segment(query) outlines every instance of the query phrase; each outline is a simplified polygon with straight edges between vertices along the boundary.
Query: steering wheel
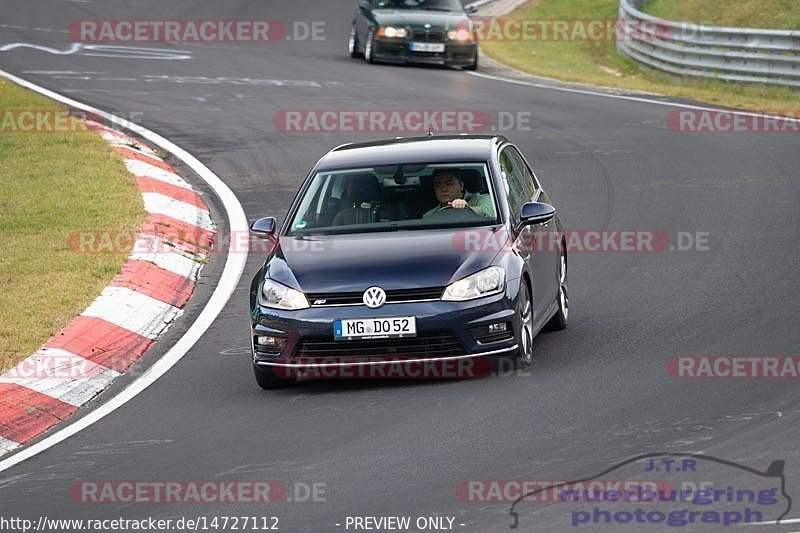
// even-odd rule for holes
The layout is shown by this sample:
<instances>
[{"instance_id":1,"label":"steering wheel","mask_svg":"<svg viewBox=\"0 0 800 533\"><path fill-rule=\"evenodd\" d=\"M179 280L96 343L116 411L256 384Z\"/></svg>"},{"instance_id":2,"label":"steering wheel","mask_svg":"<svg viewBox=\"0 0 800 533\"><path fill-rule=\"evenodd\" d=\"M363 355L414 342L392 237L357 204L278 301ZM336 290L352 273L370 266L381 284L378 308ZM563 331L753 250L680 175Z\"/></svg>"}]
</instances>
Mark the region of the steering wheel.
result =
<instances>
[{"instance_id":1,"label":"steering wheel","mask_svg":"<svg viewBox=\"0 0 800 533\"><path fill-rule=\"evenodd\" d=\"M431 215L430 218L435 218L446 219L449 221L468 221L486 218L474 212L471 208L467 207L461 209L457 209L450 205L446 205Z\"/></svg>"}]
</instances>

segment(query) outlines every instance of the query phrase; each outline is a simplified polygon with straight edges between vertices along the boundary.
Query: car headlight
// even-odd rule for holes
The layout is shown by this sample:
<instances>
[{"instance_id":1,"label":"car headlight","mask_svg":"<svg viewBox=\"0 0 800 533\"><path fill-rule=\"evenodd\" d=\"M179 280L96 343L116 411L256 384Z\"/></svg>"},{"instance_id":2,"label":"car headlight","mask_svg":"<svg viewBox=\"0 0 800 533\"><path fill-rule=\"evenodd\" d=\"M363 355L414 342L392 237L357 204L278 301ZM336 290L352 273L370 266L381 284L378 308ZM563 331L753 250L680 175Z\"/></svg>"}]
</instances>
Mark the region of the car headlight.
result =
<instances>
[{"instance_id":1,"label":"car headlight","mask_svg":"<svg viewBox=\"0 0 800 533\"><path fill-rule=\"evenodd\" d=\"M448 38L451 40L459 41L463 42L472 40L473 36L467 29L461 28L462 29L448 31Z\"/></svg>"},{"instance_id":2,"label":"car headlight","mask_svg":"<svg viewBox=\"0 0 800 533\"><path fill-rule=\"evenodd\" d=\"M286 310L297 310L309 308L310 306L307 299L303 293L272 280L266 279L262 287L260 303L267 307Z\"/></svg>"},{"instance_id":3,"label":"car headlight","mask_svg":"<svg viewBox=\"0 0 800 533\"><path fill-rule=\"evenodd\" d=\"M501 292L505 289L505 272L503 268L496 266L492 266L449 285L444 292L441 300L450 301L465 301L492 295Z\"/></svg>"},{"instance_id":4,"label":"car headlight","mask_svg":"<svg viewBox=\"0 0 800 533\"><path fill-rule=\"evenodd\" d=\"M378 31L378 36L382 37L391 38L405 38L407 35L407 30L404 28L399 28L392 26L380 27Z\"/></svg>"}]
</instances>

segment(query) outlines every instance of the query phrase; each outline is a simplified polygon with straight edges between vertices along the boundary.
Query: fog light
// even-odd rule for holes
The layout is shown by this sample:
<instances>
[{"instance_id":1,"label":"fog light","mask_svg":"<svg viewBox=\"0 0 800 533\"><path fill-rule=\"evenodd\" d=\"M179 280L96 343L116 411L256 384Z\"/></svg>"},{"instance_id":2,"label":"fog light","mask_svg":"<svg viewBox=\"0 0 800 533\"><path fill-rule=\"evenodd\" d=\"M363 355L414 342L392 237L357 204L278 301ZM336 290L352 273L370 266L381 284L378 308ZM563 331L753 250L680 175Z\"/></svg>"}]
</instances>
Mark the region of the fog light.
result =
<instances>
[{"instance_id":1,"label":"fog light","mask_svg":"<svg viewBox=\"0 0 800 533\"><path fill-rule=\"evenodd\" d=\"M257 344L267 347L282 347L287 343L285 338L270 336L257 336Z\"/></svg>"},{"instance_id":2,"label":"fog light","mask_svg":"<svg viewBox=\"0 0 800 533\"><path fill-rule=\"evenodd\" d=\"M507 323L503 322L504 323L497 323L489 325L488 330L490 334L506 332L507 330Z\"/></svg>"},{"instance_id":3,"label":"fog light","mask_svg":"<svg viewBox=\"0 0 800 533\"><path fill-rule=\"evenodd\" d=\"M502 322L471 329L470 333L473 338L480 343L496 342L509 339L513 336L511 328L508 322Z\"/></svg>"}]
</instances>

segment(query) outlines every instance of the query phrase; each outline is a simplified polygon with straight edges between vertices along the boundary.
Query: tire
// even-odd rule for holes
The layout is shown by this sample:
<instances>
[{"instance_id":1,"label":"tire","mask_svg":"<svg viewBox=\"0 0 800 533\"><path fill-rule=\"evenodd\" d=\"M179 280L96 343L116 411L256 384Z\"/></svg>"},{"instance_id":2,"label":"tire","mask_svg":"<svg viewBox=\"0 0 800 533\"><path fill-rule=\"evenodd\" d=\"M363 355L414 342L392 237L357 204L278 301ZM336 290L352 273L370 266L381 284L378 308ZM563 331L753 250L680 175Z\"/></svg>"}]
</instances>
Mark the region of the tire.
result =
<instances>
[{"instance_id":1,"label":"tire","mask_svg":"<svg viewBox=\"0 0 800 533\"><path fill-rule=\"evenodd\" d=\"M365 43L364 56L365 59L368 63L373 64L376 62L374 56L374 44L375 40L374 29L370 28L367 38L367 42Z\"/></svg>"},{"instance_id":2,"label":"tire","mask_svg":"<svg viewBox=\"0 0 800 533\"><path fill-rule=\"evenodd\" d=\"M550 319L545 328L552 331L562 330L567 327L569 314L569 304L567 284L567 256L563 244L560 254L558 274L559 276L558 282L559 286L558 299L558 312Z\"/></svg>"},{"instance_id":3,"label":"tire","mask_svg":"<svg viewBox=\"0 0 800 533\"><path fill-rule=\"evenodd\" d=\"M359 50L359 46L357 33L356 26L352 25L348 46L349 56L353 58L359 58L364 56Z\"/></svg>"},{"instance_id":4,"label":"tire","mask_svg":"<svg viewBox=\"0 0 800 533\"><path fill-rule=\"evenodd\" d=\"M530 290L528 280L523 280L521 284L517 301L517 343L519 347L516 354L515 361L517 368L527 368L532 363L533 355L533 307L530 295Z\"/></svg>"},{"instance_id":5,"label":"tire","mask_svg":"<svg viewBox=\"0 0 800 533\"><path fill-rule=\"evenodd\" d=\"M496 356L491 358L491 367L494 376L513 376L515 371L527 368L531 364L533 356L533 335L533 307L531 302L529 284L527 280L523 280L520 286L516 307L515 320L515 340L518 348L514 354ZM527 314L527 318L523 317Z\"/></svg>"},{"instance_id":6,"label":"tire","mask_svg":"<svg viewBox=\"0 0 800 533\"><path fill-rule=\"evenodd\" d=\"M277 376L272 368L273 367L261 367L253 364L254 373L257 384L263 389L268 389L266 390L285 388L295 384L295 380L282 378Z\"/></svg>"}]
</instances>

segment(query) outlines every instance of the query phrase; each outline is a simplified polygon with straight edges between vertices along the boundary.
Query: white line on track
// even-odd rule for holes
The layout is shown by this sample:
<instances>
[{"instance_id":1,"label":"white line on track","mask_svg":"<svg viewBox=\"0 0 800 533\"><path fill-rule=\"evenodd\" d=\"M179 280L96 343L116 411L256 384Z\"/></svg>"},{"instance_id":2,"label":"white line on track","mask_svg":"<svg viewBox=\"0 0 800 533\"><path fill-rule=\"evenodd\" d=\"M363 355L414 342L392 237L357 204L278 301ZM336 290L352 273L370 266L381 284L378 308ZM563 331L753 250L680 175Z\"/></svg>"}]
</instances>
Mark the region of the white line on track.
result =
<instances>
[{"instance_id":1,"label":"white line on track","mask_svg":"<svg viewBox=\"0 0 800 533\"><path fill-rule=\"evenodd\" d=\"M780 521L780 524L777 524L776 521L755 522L748 524L743 525L755 525L770 526L781 525L796 524L800 524L800 518L794 518L792 519L784 519Z\"/></svg>"},{"instance_id":2,"label":"white line on track","mask_svg":"<svg viewBox=\"0 0 800 533\"><path fill-rule=\"evenodd\" d=\"M86 415L49 436L0 462L0 473L43 452L94 424L134 398L171 369L192 347L212 324L232 295L244 270L247 254L230 249L219 283L200 314L182 337L157 361L125 389ZM99 115L121 127L129 130L179 158L210 186L219 198L227 215L231 232L248 232L248 225L244 210L235 195L221 179L190 153L163 137L137 124L114 117L110 114L34 84L0 69L0 75L10 81L71 107Z\"/></svg>"},{"instance_id":3,"label":"white line on track","mask_svg":"<svg viewBox=\"0 0 800 533\"><path fill-rule=\"evenodd\" d=\"M476 72L464 71L469 75L481 78L519 85L567 93L578 94L630 101L661 106L712 112L724 112L732 115L762 118L766 117L774 119L774 115L757 112L719 108L666 101L628 95L615 94L589 90L564 87L513 79ZM786 117L780 119L787 122L800 123L800 118Z\"/></svg>"}]
</instances>

